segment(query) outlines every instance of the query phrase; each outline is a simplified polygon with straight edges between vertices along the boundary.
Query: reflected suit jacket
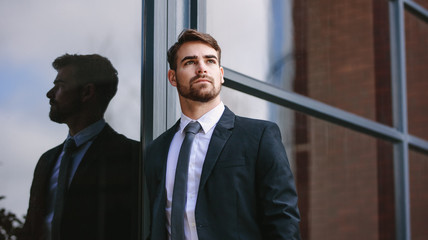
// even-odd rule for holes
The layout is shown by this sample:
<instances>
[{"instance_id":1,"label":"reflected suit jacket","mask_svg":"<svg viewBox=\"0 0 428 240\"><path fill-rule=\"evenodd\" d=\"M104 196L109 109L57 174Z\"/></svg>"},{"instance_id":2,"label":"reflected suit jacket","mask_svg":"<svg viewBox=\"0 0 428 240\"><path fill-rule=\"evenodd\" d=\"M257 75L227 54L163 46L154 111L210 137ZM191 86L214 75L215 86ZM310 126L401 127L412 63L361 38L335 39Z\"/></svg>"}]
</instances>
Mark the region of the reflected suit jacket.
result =
<instances>
[{"instance_id":1,"label":"reflected suit jacket","mask_svg":"<svg viewBox=\"0 0 428 240\"><path fill-rule=\"evenodd\" d=\"M139 154L139 143L115 132L107 123L104 128L89 147L76 171L68 190L65 202L61 230L61 240L71 239L76 240L136 239L137 182L137 162ZM52 169L62 150L63 143L43 154L36 166L30 194L30 201L26 220L22 234L19 239L28 239L35 240L42 239L44 219L46 215L46 207L49 183Z\"/></svg>"},{"instance_id":2,"label":"reflected suit jacket","mask_svg":"<svg viewBox=\"0 0 428 240\"><path fill-rule=\"evenodd\" d=\"M297 196L293 177L281 139L279 128L276 124L265 121L245 118L237 116L226 107L222 116L215 128L208 148L200 179L200 183L195 212L198 239L203 240L211 239L215 240L240 239L250 240L255 239L300 239L299 226L300 217L297 206ZM165 207L166 203L165 177L168 152L170 144L179 126L179 120L175 125L151 143L146 152L145 165L146 181L150 201L151 215L151 231L150 235L152 240L162 240L167 238Z\"/></svg>"}]
</instances>

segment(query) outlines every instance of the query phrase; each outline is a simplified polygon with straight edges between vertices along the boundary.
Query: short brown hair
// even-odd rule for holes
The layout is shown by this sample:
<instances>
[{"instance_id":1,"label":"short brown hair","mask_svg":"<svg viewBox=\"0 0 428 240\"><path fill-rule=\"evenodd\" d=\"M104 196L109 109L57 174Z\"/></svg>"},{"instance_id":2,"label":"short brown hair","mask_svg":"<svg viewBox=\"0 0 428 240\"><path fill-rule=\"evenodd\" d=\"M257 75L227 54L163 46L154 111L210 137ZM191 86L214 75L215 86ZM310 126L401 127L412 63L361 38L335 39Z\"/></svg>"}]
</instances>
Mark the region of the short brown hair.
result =
<instances>
[{"instance_id":1,"label":"short brown hair","mask_svg":"<svg viewBox=\"0 0 428 240\"><path fill-rule=\"evenodd\" d=\"M108 58L95 54L86 55L70 54L65 54L53 60L52 67L57 71L62 68L71 65L75 68L74 76L80 85L83 85L91 83L96 86L96 91L101 95L100 102L102 110L105 111L111 99L113 98L117 91L118 81L118 73Z\"/></svg>"},{"instance_id":2,"label":"short brown hair","mask_svg":"<svg viewBox=\"0 0 428 240\"><path fill-rule=\"evenodd\" d=\"M171 70L176 70L177 64L177 53L180 47L185 43L190 42L197 41L205 43L209 45L217 51L219 64L220 64L221 54L221 49L216 40L210 35L206 33L203 33L193 29L184 29L180 34L178 38L178 41L172 46L170 48L167 53L169 65Z\"/></svg>"}]
</instances>

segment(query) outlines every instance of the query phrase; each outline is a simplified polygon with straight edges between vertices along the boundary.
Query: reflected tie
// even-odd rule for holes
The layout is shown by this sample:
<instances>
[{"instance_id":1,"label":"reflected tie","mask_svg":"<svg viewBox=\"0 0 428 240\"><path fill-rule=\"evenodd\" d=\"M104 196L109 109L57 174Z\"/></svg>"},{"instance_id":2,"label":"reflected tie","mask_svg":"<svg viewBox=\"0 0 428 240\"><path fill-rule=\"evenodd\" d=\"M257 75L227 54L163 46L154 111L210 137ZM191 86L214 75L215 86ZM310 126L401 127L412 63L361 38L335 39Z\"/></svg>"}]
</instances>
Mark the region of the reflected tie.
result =
<instances>
[{"instance_id":1,"label":"reflected tie","mask_svg":"<svg viewBox=\"0 0 428 240\"><path fill-rule=\"evenodd\" d=\"M193 140L201 128L201 125L197 122L191 122L186 126L184 130L186 135L182 144L179 155L176 169L175 180L174 184L172 205L171 220L171 240L185 240L184 231L184 216L186 204L187 196L187 187L188 171L190 152Z\"/></svg>"},{"instance_id":2,"label":"reflected tie","mask_svg":"<svg viewBox=\"0 0 428 240\"><path fill-rule=\"evenodd\" d=\"M56 193L56 197L54 209L54 214L52 222L52 240L60 240L60 229L65 198L67 191L68 187L68 183L71 165L73 151L75 151L77 147L75 142L73 138L69 138L64 145L64 152L63 156L61 160Z\"/></svg>"}]
</instances>

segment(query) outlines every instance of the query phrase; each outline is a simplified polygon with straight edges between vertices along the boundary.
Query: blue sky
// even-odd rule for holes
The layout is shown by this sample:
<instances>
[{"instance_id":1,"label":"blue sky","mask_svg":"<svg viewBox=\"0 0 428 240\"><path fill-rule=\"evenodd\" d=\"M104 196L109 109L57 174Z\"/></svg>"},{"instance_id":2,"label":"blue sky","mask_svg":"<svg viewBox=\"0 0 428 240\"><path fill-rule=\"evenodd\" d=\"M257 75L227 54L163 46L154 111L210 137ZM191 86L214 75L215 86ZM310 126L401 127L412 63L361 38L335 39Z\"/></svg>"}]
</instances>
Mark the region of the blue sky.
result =
<instances>
[{"instance_id":1,"label":"blue sky","mask_svg":"<svg viewBox=\"0 0 428 240\"><path fill-rule=\"evenodd\" d=\"M62 142L67 134L67 127L50 121L48 116L49 106L46 93L51 87L57 72L51 67L52 60L65 53L76 53L81 54L98 53L110 59L119 73L119 88L106 113L106 119L117 131L135 139L139 140L140 95L141 1L137 0L77 0L73 1L59 0L1 0L0 5L0 56L0 132L2 136L0 140L0 195L7 197L0 202L0 206L12 211L21 216L27 212L29 192L35 166L41 154Z\"/></svg>"}]
</instances>

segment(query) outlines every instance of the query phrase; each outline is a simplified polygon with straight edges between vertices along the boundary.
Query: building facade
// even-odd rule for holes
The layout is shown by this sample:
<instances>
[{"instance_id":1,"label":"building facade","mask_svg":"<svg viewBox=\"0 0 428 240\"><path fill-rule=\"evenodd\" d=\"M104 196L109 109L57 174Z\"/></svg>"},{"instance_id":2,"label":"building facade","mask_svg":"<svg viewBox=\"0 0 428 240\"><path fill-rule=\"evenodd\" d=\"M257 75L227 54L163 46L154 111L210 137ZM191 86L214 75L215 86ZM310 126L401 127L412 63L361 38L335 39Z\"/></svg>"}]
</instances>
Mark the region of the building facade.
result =
<instances>
[{"instance_id":1,"label":"building facade","mask_svg":"<svg viewBox=\"0 0 428 240\"><path fill-rule=\"evenodd\" d=\"M424 172L428 167L428 100L424 95L428 85L428 0L382 0L342 1L336 0L302 1L186 0L145 0L143 5L142 92L142 137L144 145L172 125L180 116L175 89L168 86L166 52L183 28L193 28L209 33L217 39L222 49L222 64L225 69L225 82L222 95L224 103L239 115L274 121L280 126L290 162L295 175L302 219L301 232L303 239L425 239L428 235L425 224L428 220L427 193L424 189L428 179Z\"/></svg>"}]
</instances>

